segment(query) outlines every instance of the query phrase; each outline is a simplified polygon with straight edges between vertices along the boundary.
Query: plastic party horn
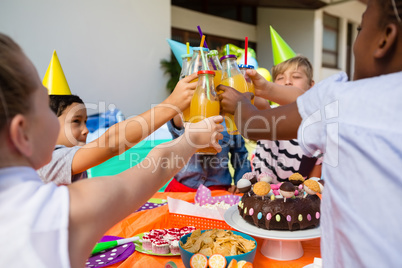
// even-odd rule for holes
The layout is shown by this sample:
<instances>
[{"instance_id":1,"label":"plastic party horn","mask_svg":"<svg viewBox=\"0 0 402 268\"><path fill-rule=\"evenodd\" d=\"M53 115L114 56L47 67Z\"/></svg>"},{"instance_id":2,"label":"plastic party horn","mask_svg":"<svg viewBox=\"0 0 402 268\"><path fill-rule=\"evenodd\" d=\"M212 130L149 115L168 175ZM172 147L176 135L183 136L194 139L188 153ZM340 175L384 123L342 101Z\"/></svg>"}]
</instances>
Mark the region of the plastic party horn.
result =
<instances>
[{"instance_id":1,"label":"plastic party horn","mask_svg":"<svg viewBox=\"0 0 402 268\"><path fill-rule=\"evenodd\" d=\"M113 248L127 243L139 240L139 238L138 236L134 236L134 237L123 239L116 240L104 242L100 242L96 244L92 251L91 255L93 255L107 249Z\"/></svg>"}]
</instances>

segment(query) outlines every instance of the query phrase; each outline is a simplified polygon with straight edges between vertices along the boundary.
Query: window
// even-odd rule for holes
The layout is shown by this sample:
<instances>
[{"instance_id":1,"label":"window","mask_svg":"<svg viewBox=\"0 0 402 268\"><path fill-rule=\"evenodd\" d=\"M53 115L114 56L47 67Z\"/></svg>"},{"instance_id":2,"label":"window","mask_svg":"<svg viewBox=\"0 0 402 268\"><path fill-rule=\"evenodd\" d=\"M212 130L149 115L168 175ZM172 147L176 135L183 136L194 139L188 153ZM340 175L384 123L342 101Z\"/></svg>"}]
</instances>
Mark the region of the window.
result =
<instances>
[{"instance_id":1,"label":"window","mask_svg":"<svg viewBox=\"0 0 402 268\"><path fill-rule=\"evenodd\" d=\"M338 68L338 47L339 25L339 18L324 13L323 22L323 47L322 66L332 68Z\"/></svg>"},{"instance_id":2,"label":"window","mask_svg":"<svg viewBox=\"0 0 402 268\"><path fill-rule=\"evenodd\" d=\"M222 1L210 0L171 0L172 5L181 7L189 9L207 14L229 19L250 24L256 25L257 19L256 20L257 8L256 1L249 2L249 0L245 1L234 1L226 0Z\"/></svg>"}]
</instances>

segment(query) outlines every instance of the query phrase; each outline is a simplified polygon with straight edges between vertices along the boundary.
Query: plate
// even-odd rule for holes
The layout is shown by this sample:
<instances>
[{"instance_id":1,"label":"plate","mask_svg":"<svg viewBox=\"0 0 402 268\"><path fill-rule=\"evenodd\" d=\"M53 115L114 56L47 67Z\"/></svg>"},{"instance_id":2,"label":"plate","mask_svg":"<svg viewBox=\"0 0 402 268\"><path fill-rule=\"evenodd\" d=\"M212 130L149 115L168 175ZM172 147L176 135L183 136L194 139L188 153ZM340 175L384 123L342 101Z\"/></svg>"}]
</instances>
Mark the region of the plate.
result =
<instances>
[{"instance_id":1,"label":"plate","mask_svg":"<svg viewBox=\"0 0 402 268\"><path fill-rule=\"evenodd\" d=\"M224 217L225 222L233 228L235 229L256 237L275 240L296 241L311 240L309 239L319 238L321 235L321 231L320 226L312 229L300 230L296 231L276 230L266 230L250 224L243 219L238 212L237 205L231 207L225 212Z\"/></svg>"},{"instance_id":2,"label":"plate","mask_svg":"<svg viewBox=\"0 0 402 268\"><path fill-rule=\"evenodd\" d=\"M180 256L180 253L176 254L168 253L170 254L158 254L151 251L153 250L147 250L143 249L142 244L142 243L137 240L137 241L134 242L136 246L135 249L137 251L145 254L159 256ZM135 236L138 236L142 241L142 237L143 237L145 233L141 233L137 235Z\"/></svg>"}]
</instances>

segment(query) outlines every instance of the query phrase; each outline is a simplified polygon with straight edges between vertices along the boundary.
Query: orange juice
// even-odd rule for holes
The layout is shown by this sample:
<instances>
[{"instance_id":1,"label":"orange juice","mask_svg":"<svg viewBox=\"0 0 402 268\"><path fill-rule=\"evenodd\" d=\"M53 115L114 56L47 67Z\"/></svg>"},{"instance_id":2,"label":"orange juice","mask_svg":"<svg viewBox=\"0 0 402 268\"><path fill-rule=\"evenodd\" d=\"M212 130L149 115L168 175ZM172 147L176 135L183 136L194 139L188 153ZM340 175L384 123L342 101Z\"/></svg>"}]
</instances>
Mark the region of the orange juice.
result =
<instances>
[{"instance_id":1,"label":"orange juice","mask_svg":"<svg viewBox=\"0 0 402 268\"><path fill-rule=\"evenodd\" d=\"M216 93L213 81L213 71L200 71L198 72L200 80L198 82L197 87L192 98L190 108L190 122L195 123L209 117L219 115L220 111L220 105L219 100ZM218 152L213 148L205 148L197 150L197 153L206 154L215 154Z\"/></svg>"},{"instance_id":2,"label":"orange juice","mask_svg":"<svg viewBox=\"0 0 402 268\"><path fill-rule=\"evenodd\" d=\"M221 84L224 85L229 86L233 88L242 93L249 92L246 81L241 73L239 73L231 77L229 77L221 81ZM227 132L230 134L235 135L239 134L238 130L235 124L234 117L234 115L229 114L225 114L225 121L227 129Z\"/></svg>"},{"instance_id":3,"label":"orange juice","mask_svg":"<svg viewBox=\"0 0 402 268\"><path fill-rule=\"evenodd\" d=\"M217 87L221 82L222 74L222 70L215 70L214 83L215 87Z\"/></svg>"},{"instance_id":4,"label":"orange juice","mask_svg":"<svg viewBox=\"0 0 402 268\"><path fill-rule=\"evenodd\" d=\"M220 111L220 105L219 100L215 99L208 99L205 94L197 95L199 94L194 94L191 104L190 115L190 122L195 123L209 117L219 115ZM217 154L217 151L213 148L205 148L197 150L197 153L210 154Z\"/></svg>"}]
</instances>

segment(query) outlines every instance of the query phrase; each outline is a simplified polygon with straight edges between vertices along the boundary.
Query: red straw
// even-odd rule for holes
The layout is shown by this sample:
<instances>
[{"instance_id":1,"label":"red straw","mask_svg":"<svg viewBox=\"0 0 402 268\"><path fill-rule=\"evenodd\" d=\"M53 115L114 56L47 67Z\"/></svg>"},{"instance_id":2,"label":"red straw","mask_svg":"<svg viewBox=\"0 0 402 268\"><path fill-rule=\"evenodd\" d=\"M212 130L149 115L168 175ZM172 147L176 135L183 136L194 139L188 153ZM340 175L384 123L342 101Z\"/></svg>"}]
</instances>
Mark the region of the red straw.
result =
<instances>
[{"instance_id":1,"label":"red straw","mask_svg":"<svg viewBox=\"0 0 402 268\"><path fill-rule=\"evenodd\" d=\"M248 46L248 37L245 37L245 65L247 65L247 60Z\"/></svg>"}]
</instances>

